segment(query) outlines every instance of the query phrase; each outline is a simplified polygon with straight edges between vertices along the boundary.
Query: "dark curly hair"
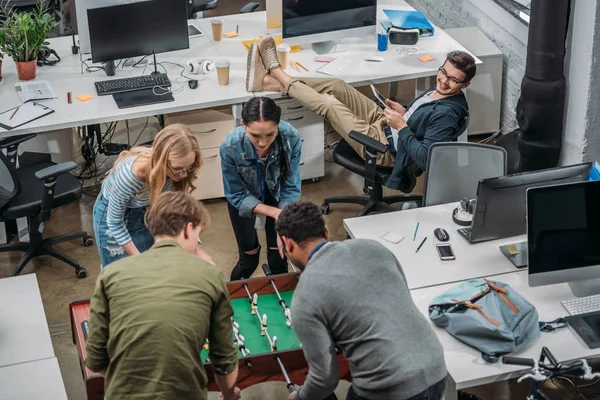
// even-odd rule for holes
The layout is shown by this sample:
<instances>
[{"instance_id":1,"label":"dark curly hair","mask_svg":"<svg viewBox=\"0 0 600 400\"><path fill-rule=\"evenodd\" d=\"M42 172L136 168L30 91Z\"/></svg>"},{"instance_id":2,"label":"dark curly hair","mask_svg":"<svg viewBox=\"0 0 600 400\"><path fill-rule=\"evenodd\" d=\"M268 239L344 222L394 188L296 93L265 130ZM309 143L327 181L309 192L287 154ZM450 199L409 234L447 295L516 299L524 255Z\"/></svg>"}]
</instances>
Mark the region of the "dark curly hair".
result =
<instances>
[{"instance_id":1,"label":"dark curly hair","mask_svg":"<svg viewBox=\"0 0 600 400\"><path fill-rule=\"evenodd\" d=\"M279 235L293 240L299 244L302 244L310 239L324 239L326 236L325 222L317 205L309 201L300 201L290 204L283 209L277 220L276 229Z\"/></svg>"}]
</instances>

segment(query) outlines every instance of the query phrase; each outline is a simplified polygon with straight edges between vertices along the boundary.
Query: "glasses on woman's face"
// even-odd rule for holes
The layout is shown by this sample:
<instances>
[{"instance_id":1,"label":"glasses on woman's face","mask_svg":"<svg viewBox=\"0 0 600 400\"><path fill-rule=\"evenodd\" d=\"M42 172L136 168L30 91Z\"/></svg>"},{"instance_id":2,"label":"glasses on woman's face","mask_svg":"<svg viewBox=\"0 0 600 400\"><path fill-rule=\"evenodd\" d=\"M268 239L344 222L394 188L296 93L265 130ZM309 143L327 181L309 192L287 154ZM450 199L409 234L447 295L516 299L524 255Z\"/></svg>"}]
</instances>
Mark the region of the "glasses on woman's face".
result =
<instances>
[{"instance_id":1,"label":"glasses on woman's face","mask_svg":"<svg viewBox=\"0 0 600 400\"><path fill-rule=\"evenodd\" d=\"M191 172L195 170L196 166L192 165L186 168L174 168L169 165L168 166L168 167L173 176L173 177L177 178L181 177L185 175L186 176Z\"/></svg>"},{"instance_id":2,"label":"glasses on woman's face","mask_svg":"<svg viewBox=\"0 0 600 400\"><path fill-rule=\"evenodd\" d=\"M438 71L441 73L441 77L449 82L450 84L455 85L459 85L463 83L464 83L464 81L452 76L449 76L443 66L441 67L440 67Z\"/></svg>"}]
</instances>

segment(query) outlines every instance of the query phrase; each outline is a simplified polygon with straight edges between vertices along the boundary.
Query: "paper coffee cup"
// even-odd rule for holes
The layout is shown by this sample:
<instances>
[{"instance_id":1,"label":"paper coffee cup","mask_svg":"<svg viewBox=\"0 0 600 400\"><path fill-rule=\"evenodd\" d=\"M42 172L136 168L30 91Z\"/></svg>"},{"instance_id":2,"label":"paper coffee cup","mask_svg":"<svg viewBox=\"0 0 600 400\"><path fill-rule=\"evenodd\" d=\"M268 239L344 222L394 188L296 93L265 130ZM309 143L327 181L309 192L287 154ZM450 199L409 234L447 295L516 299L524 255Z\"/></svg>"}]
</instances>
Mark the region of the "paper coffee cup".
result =
<instances>
[{"instance_id":1,"label":"paper coffee cup","mask_svg":"<svg viewBox=\"0 0 600 400\"><path fill-rule=\"evenodd\" d=\"M224 27L224 19L214 18L212 20L211 18L211 23L213 38L214 41L221 41L223 37L224 31L223 33Z\"/></svg>"},{"instance_id":2,"label":"paper coffee cup","mask_svg":"<svg viewBox=\"0 0 600 400\"><path fill-rule=\"evenodd\" d=\"M220 86L227 86L229 83L229 75L230 65L229 61L225 60L219 60L215 62L215 64L217 72L218 82Z\"/></svg>"},{"instance_id":3,"label":"paper coffee cup","mask_svg":"<svg viewBox=\"0 0 600 400\"><path fill-rule=\"evenodd\" d=\"M291 49L289 45L285 43L281 43L281 44L277 46L276 50L278 59L281 66L284 69L288 68L289 64L289 56Z\"/></svg>"}]
</instances>

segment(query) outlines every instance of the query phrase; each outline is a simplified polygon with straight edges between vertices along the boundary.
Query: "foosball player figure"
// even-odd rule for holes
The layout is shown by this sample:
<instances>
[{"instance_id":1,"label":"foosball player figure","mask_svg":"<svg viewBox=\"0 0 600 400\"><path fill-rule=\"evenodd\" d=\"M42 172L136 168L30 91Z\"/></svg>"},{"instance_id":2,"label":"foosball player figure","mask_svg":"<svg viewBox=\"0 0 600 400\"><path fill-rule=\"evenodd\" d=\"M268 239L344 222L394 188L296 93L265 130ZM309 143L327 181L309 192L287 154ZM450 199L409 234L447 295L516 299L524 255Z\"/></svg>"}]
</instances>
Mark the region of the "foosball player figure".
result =
<instances>
[{"instance_id":1,"label":"foosball player figure","mask_svg":"<svg viewBox=\"0 0 600 400\"><path fill-rule=\"evenodd\" d=\"M263 317L261 323L261 336L265 336L265 331L267 328L267 315L265 314L263 314Z\"/></svg>"},{"instance_id":2,"label":"foosball player figure","mask_svg":"<svg viewBox=\"0 0 600 400\"><path fill-rule=\"evenodd\" d=\"M272 340L271 351L272 352L278 351L277 350L277 336L273 336Z\"/></svg>"}]
</instances>

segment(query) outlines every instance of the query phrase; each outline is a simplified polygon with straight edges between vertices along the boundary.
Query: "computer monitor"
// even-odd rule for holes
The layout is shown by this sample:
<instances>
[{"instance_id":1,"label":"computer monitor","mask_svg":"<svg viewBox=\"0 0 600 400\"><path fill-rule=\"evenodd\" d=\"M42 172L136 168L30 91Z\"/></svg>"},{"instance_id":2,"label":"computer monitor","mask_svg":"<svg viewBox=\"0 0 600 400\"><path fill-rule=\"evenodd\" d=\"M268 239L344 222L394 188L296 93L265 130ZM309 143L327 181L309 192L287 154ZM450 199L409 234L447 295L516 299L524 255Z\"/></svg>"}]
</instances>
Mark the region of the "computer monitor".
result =
<instances>
[{"instance_id":1,"label":"computer monitor","mask_svg":"<svg viewBox=\"0 0 600 400\"><path fill-rule=\"evenodd\" d=\"M189 48L189 41L187 23L187 5L186 0L149 0L141 2L89 9L87 10L89 31L93 62L104 62Z\"/></svg>"},{"instance_id":2,"label":"computer monitor","mask_svg":"<svg viewBox=\"0 0 600 400\"><path fill-rule=\"evenodd\" d=\"M481 180L478 187L477 200L472 222L471 243L479 242L526 234L526 192L529 188L584 181L588 179L592 164L588 163L509 175Z\"/></svg>"},{"instance_id":3,"label":"computer monitor","mask_svg":"<svg viewBox=\"0 0 600 400\"><path fill-rule=\"evenodd\" d=\"M528 189L527 194L527 230L528 252L529 286L537 286L568 282L575 297L600 294L600 181L587 181L576 183Z\"/></svg>"},{"instance_id":4,"label":"computer monitor","mask_svg":"<svg viewBox=\"0 0 600 400\"><path fill-rule=\"evenodd\" d=\"M297 44L301 45L312 43L314 49L318 54L322 54L337 51L335 40L355 36L375 33L376 29L377 0L283 0L282 23L282 36L286 43L293 45Z\"/></svg>"}]
</instances>

